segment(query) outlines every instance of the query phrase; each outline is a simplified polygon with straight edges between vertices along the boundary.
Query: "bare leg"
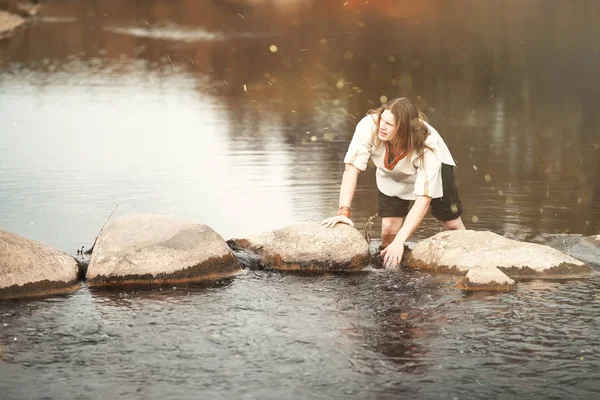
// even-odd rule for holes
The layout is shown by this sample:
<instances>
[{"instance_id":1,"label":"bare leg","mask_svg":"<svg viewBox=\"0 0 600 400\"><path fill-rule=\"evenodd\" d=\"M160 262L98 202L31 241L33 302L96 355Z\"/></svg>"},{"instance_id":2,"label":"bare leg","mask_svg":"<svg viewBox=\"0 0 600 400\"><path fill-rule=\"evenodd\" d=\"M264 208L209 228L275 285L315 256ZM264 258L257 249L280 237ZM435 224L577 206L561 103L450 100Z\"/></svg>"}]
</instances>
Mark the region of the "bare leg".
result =
<instances>
[{"instance_id":1,"label":"bare leg","mask_svg":"<svg viewBox=\"0 0 600 400\"><path fill-rule=\"evenodd\" d=\"M383 249L393 242L403 223L403 217L382 217L382 243L380 249Z\"/></svg>"},{"instance_id":2,"label":"bare leg","mask_svg":"<svg viewBox=\"0 0 600 400\"><path fill-rule=\"evenodd\" d=\"M466 230L465 226L464 225L460 216L459 217L453 220L449 221L440 221L445 230Z\"/></svg>"}]
</instances>

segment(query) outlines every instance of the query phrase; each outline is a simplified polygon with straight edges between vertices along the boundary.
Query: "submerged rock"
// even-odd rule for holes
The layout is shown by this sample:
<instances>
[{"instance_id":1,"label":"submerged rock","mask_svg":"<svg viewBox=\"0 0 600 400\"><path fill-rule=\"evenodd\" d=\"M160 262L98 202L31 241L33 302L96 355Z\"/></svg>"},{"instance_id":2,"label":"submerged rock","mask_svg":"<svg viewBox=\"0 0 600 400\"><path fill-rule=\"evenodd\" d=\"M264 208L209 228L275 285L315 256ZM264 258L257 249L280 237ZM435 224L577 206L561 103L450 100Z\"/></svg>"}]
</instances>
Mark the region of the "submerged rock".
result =
<instances>
[{"instance_id":1,"label":"submerged rock","mask_svg":"<svg viewBox=\"0 0 600 400\"><path fill-rule=\"evenodd\" d=\"M367 266L369 262L369 256L368 243L360 233L353 227L341 223L332 228L326 228L315 222L307 222L284 227L280 229L245 238L231 240L237 247L258 254L260 267L268 269L289 270L349 271L360 270Z\"/></svg>"},{"instance_id":2,"label":"submerged rock","mask_svg":"<svg viewBox=\"0 0 600 400\"><path fill-rule=\"evenodd\" d=\"M206 225L183 222L160 216L144 215L136 215L119 219L107 225L97 239L87 271L87 281L89 286L101 286L133 283L138 284L194 282L231 276L241 272L241 267L220 235Z\"/></svg>"},{"instance_id":3,"label":"submerged rock","mask_svg":"<svg viewBox=\"0 0 600 400\"><path fill-rule=\"evenodd\" d=\"M580 244L574 246L569 250L571 255L580 260L596 268L596 269L600 269L600 235L588 237L583 240Z\"/></svg>"},{"instance_id":4,"label":"submerged rock","mask_svg":"<svg viewBox=\"0 0 600 400\"><path fill-rule=\"evenodd\" d=\"M596 235L596 236L587 237L585 240L589 243L595 246L600 248L600 235Z\"/></svg>"},{"instance_id":5,"label":"submerged rock","mask_svg":"<svg viewBox=\"0 0 600 400\"><path fill-rule=\"evenodd\" d=\"M261 269L260 262L260 257L253 253L237 246L232 239L231 239L226 242L230 248L233 254L243 267L253 270L257 270Z\"/></svg>"},{"instance_id":6,"label":"submerged rock","mask_svg":"<svg viewBox=\"0 0 600 400\"><path fill-rule=\"evenodd\" d=\"M467 230L442 232L417 244L411 253L406 258L405 265L411 267L450 273L464 273L476 267L491 270L498 269L512 279L534 278L559 279L585 277L591 273L591 268L586 264L550 247L538 244L520 242L508 239L492 232Z\"/></svg>"},{"instance_id":7,"label":"submerged rock","mask_svg":"<svg viewBox=\"0 0 600 400\"><path fill-rule=\"evenodd\" d=\"M54 249L46 245L0 229L0 299L36 296L67 292L79 288L78 277L79 268L74 258L64 253Z\"/></svg>"},{"instance_id":8,"label":"submerged rock","mask_svg":"<svg viewBox=\"0 0 600 400\"><path fill-rule=\"evenodd\" d=\"M557 234L543 233L531 239L531 242L543 244L556 249L585 263L591 267L596 269L600 268L600 237L596 236L586 237L579 234Z\"/></svg>"},{"instance_id":9,"label":"submerged rock","mask_svg":"<svg viewBox=\"0 0 600 400\"><path fill-rule=\"evenodd\" d=\"M514 280L509 277L497 268L475 267L469 270L461 282L458 283L457 287L464 290L471 291L510 291L515 289L516 285Z\"/></svg>"}]
</instances>

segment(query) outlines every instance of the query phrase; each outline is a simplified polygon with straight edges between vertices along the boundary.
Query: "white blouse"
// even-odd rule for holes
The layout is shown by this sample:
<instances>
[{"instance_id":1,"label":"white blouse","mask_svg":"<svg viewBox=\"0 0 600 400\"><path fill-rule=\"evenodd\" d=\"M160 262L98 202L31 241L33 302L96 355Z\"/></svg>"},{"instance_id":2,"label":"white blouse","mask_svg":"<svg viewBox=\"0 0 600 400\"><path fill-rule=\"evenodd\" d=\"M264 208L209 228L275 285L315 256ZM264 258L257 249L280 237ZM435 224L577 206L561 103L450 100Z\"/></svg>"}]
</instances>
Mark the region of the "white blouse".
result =
<instances>
[{"instance_id":1,"label":"white blouse","mask_svg":"<svg viewBox=\"0 0 600 400\"><path fill-rule=\"evenodd\" d=\"M387 196L393 196L407 200L415 200L417 196L427 196L433 198L438 198L443 196L441 169L442 163L454 166L456 165L447 146L437 131L423 120L430 133L424 143L433 150L425 148L423 166L417 155L413 153L402 159L390 170L385 167L386 148L383 144L376 148L373 143L373 133L378 130L374 115L367 115L358 123L347 153L344 159L344 163L351 164L362 171L366 170L369 158L377 168L376 179L378 189Z\"/></svg>"}]
</instances>

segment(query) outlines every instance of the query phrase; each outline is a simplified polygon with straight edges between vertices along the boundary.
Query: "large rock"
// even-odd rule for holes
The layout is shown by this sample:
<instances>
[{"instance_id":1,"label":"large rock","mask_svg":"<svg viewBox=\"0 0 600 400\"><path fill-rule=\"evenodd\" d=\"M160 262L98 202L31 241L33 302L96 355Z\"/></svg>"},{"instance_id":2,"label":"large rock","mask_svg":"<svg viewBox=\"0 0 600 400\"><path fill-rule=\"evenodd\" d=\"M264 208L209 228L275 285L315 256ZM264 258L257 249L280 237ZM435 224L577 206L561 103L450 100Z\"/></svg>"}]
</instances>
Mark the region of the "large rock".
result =
<instances>
[{"instance_id":1,"label":"large rock","mask_svg":"<svg viewBox=\"0 0 600 400\"><path fill-rule=\"evenodd\" d=\"M442 232L417 244L411 253L406 258L405 264L411 267L449 273L465 273L475 267L491 270L497 268L509 277L515 279L538 278L556 279L585 277L591 273L591 268L586 264L550 247L538 244L520 242L508 239L494 233L485 231L464 231L456 231Z\"/></svg>"},{"instance_id":2,"label":"large rock","mask_svg":"<svg viewBox=\"0 0 600 400\"><path fill-rule=\"evenodd\" d=\"M119 219L107 225L100 234L95 244L87 272L87 281L89 286L99 286L121 284L181 283L215 279L235 275L241 271L241 267L222 238L207 225L183 222L160 216L136 215Z\"/></svg>"},{"instance_id":3,"label":"large rock","mask_svg":"<svg viewBox=\"0 0 600 400\"><path fill-rule=\"evenodd\" d=\"M46 295L71 291L79 288L78 277L78 266L74 258L68 255L43 244L0 229L0 299Z\"/></svg>"},{"instance_id":4,"label":"large rock","mask_svg":"<svg viewBox=\"0 0 600 400\"><path fill-rule=\"evenodd\" d=\"M290 270L348 271L364 269L369 263L368 243L360 233L353 227L341 223L332 228L326 228L315 222L309 222L287 226L277 230L246 238L232 240L235 246L256 253L259 257L260 266L267 269Z\"/></svg>"}]
</instances>

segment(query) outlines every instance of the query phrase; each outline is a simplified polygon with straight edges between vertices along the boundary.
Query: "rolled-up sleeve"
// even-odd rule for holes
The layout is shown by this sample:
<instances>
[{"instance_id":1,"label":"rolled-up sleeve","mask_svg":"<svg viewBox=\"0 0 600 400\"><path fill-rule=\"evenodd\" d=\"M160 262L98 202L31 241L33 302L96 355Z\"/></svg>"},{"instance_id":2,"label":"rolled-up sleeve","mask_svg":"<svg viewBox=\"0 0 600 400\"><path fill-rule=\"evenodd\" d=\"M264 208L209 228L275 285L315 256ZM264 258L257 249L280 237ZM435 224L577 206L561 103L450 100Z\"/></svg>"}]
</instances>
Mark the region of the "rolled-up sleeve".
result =
<instances>
[{"instance_id":1,"label":"rolled-up sleeve","mask_svg":"<svg viewBox=\"0 0 600 400\"><path fill-rule=\"evenodd\" d=\"M375 127L371 116L365 116L357 125L355 131L347 152L344 158L344 164L350 164L362 171L366 170L371 153L372 145L372 129Z\"/></svg>"},{"instance_id":2,"label":"rolled-up sleeve","mask_svg":"<svg viewBox=\"0 0 600 400\"><path fill-rule=\"evenodd\" d=\"M443 190L441 170L441 160L440 160L436 150L425 149L423 162L419 159L416 160L417 168L416 178L414 188L414 194L418 196L427 196L433 198L438 198L443 196Z\"/></svg>"}]
</instances>

